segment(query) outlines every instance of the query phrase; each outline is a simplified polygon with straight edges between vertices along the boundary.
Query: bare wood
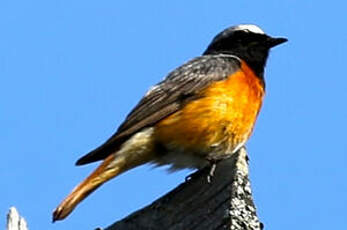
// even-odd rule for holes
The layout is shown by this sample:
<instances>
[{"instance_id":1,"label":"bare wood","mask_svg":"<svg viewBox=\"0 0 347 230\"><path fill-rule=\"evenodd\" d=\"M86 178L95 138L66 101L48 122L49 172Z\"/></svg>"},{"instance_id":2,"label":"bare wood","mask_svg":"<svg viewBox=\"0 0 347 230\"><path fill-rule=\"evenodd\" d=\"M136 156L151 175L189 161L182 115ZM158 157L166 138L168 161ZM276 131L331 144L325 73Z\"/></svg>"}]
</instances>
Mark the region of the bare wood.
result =
<instances>
[{"instance_id":1,"label":"bare wood","mask_svg":"<svg viewBox=\"0 0 347 230\"><path fill-rule=\"evenodd\" d=\"M109 226L104 230L137 230L141 229L162 230L191 230L200 229L209 230L230 229L237 230L246 229L259 230L263 228L262 224L258 219L252 197L251 189L248 174L247 151L243 148L231 157L218 163L215 171L210 183L208 183L207 178L209 174L209 169L205 169L192 174L189 180L182 184L150 205Z\"/></svg>"},{"instance_id":2,"label":"bare wood","mask_svg":"<svg viewBox=\"0 0 347 230\"><path fill-rule=\"evenodd\" d=\"M8 214L7 215L7 230L28 230L27 224L24 218L20 216L18 212L15 207L11 207Z\"/></svg>"}]
</instances>

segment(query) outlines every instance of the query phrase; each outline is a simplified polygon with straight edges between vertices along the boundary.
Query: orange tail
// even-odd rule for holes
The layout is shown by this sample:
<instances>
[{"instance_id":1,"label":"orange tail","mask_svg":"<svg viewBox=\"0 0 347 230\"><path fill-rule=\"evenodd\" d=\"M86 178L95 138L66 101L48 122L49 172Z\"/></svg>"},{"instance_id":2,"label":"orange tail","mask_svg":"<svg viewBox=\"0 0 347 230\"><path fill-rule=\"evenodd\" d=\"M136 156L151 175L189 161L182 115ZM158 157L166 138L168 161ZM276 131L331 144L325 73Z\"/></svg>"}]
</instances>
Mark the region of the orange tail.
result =
<instances>
[{"instance_id":1,"label":"orange tail","mask_svg":"<svg viewBox=\"0 0 347 230\"><path fill-rule=\"evenodd\" d=\"M103 163L101 163L99 167L81 183L76 187L73 190L62 202L55 210L53 213L53 223L57 220L61 220L68 216L80 202L100 186L107 181L113 178L126 170L126 166L125 159L121 157L116 159L115 158L114 154L112 154L106 158Z\"/></svg>"},{"instance_id":2,"label":"orange tail","mask_svg":"<svg viewBox=\"0 0 347 230\"><path fill-rule=\"evenodd\" d=\"M136 134L123 144L121 149L105 158L105 159L95 171L76 187L72 191L53 212L53 222L57 220L61 220L68 216L79 203L90 194L105 182L130 169L145 163L152 161L155 156L154 151L154 143L152 139L152 129L147 129Z\"/></svg>"}]
</instances>

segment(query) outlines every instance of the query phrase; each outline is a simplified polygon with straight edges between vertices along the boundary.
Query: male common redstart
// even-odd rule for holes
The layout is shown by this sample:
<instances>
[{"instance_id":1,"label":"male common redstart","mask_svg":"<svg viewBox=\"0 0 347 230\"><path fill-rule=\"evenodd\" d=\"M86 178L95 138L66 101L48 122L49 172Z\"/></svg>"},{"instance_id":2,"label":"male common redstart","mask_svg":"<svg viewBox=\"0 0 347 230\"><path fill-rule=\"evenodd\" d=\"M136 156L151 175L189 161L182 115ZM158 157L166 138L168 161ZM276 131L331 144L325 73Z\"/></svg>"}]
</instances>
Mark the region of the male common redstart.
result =
<instances>
[{"instance_id":1,"label":"male common redstart","mask_svg":"<svg viewBox=\"0 0 347 230\"><path fill-rule=\"evenodd\" d=\"M217 35L212 41L203 55L193 59L174 70L161 82L151 88L130 113L114 135L109 138L106 142L77 161L75 165L82 165L96 161L103 160L99 167L72 191L53 212L53 221L60 220L68 216L76 206L80 202L92 192L105 182L128 170L143 164L150 163L158 165L170 165L172 170L184 168L202 168L217 160L225 158L236 152L249 138L254 126L262 101L265 90L264 69L270 48L286 42L287 38L274 38L267 35L256 25L244 24L228 28Z\"/></svg>"}]
</instances>

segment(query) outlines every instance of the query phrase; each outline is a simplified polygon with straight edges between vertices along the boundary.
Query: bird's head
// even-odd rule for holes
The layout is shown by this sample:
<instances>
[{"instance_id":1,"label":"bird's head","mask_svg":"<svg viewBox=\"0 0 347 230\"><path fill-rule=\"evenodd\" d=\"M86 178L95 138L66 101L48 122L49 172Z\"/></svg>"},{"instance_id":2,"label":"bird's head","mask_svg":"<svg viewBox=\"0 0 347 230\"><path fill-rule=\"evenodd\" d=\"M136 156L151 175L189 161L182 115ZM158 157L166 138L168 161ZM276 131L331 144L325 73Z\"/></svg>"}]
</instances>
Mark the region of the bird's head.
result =
<instances>
[{"instance_id":1,"label":"bird's head","mask_svg":"<svg viewBox=\"0 0 347 230\"><path fill-rule=\"evenodd\" d=\"M231 27L226 29L217 35L212 41L203 55L214 54L231 54L236 56L243 60L248 64L260 75L263 75L264 69L268 55L271 48L287 41L287 38L278 38L272 37L266 34L262 29L255 25L251 24L243 24Z\"/></svg>"}]
</instances>

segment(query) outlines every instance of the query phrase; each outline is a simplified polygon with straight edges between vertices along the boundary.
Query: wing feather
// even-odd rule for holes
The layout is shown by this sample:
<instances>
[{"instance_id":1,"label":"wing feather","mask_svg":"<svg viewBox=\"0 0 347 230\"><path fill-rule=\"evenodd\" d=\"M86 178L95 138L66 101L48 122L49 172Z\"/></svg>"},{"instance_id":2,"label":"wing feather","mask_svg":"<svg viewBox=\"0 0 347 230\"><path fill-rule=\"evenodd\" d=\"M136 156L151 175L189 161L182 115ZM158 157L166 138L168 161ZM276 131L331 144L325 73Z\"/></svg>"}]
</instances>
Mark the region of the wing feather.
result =
<instances>
[{"instance_id":1,"label":"wing feather","mask_svg":"<svg viewBox=\"0 0 347 230\"><path fill-rule=\"evenodd\" d=\"M212 82L225 79L240 68L241 62L238 58L232 55L205 55L193 59L170 73L165 79L150 89L146 94L129 114L120 126L115 134L108 139L104 144L84 156L77 161L75 165L81 165L104 159L106 157L119 149L123 142L135 133L146 127L152 126L161 120L180 109L186 103L197 98L198 93Z\"/></svg>"}]
</instances>

